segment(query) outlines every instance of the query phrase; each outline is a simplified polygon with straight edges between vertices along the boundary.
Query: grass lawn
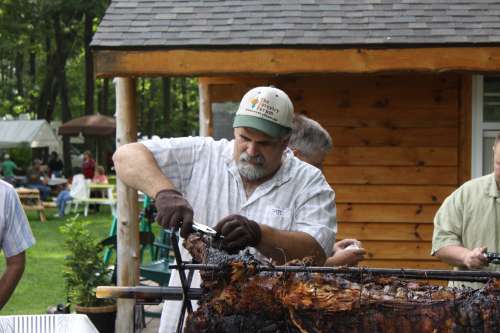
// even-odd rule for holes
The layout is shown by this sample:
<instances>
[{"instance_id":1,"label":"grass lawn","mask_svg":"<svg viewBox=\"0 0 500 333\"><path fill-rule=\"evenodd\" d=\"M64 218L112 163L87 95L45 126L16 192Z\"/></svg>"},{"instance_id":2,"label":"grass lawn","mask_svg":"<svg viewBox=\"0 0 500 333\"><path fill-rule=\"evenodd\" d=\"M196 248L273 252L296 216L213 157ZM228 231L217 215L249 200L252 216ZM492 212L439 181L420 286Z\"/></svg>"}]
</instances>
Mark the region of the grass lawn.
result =
<instances>
[{"instance_id":1,"label":"grass lawn","mask_svg":"<svg viewBox=\"0 0 500 333\"><path fill-rule=\"evenodd\" d=\"M51 217L56 213L56 209L48 209L46 212L48 220L42 224L36 212L27 213L33 233L36 239L36 245L27 251L27 262L25 272L12 297L0 313L1 315L22 314L44 314L49 306L59 303L66 303L65 289L62 274L63 263L66 252L63 247L64 237L59 231L59 227L66 223L66 219ZM101 212L97 214L89 214L88 218L80 214L78 220L91 222L90 226L91 230L99 239L107 237L111 223L111 214L108 207L101 207ZM0 272L4 271L5 261L1 253L0 264ZM72 213L65 218L73 216Z\"/></svg>"}]
</instances>

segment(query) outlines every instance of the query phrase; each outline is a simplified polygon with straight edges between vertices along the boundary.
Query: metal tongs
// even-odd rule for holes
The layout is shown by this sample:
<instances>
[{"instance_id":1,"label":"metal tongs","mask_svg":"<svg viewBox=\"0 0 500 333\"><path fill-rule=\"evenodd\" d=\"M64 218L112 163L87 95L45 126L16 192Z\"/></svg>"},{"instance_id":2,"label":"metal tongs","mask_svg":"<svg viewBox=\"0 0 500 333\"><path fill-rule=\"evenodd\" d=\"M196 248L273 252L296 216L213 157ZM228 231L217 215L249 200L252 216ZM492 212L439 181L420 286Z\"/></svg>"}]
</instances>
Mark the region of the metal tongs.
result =
<instances>
[{"instance_id":1,"label":"metal tongs","mask_svg":"<svg viewBox=\"0 0 500 333\"><path fill-rule=\"evenodd\" d=\"M193 222L192 229L198 232L212 237L215 238L223 239L225 237L212 228L206 225L195 222Z\"/></svg>"},{"instance_id":2,"label":"metal tongs","mask_svg":"<svg viewBox=\"0 0 500 333\"><path fill-rule=\"evenodd\" d=\"M500 253L494 252L485 252L484 254L486 258L489 263L498 264L500 264Z\"/></svg>"}]
</instances>

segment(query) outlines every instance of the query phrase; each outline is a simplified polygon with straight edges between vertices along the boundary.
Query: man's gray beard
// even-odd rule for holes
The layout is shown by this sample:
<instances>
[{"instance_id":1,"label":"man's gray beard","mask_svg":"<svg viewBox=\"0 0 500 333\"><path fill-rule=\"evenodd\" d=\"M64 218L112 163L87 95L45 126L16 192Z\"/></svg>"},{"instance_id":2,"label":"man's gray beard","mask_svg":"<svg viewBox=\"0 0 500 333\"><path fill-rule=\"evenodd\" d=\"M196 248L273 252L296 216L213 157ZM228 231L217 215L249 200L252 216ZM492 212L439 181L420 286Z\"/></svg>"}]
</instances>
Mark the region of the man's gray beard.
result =
<instances>
[{"instance_id":1,"label":"man's gray beard","mask_svg":"<svg viewBox=\"0 0 500 333\"><path fill-rule=\"evenodd\" d=\"M243 179L250 181L254 181L258 180L267 176L267 173L265 169L261 166L252 164L248 162L241 161L237 161L237 166L240 174Z\"/></svg>"},{"instance_id":2,"label":"man's gray beard","mask_svg":"<svg viewBox=\"0 0 500 333\"><path fill-rule=\"evenodd\" d=\"M264 162L264 158L260 155L254 157L250 157L246 152L242 152L237 162L237 166L240 174L243 179L250 181L254 181L258 180L267 176L267 172L262 165ZM255 164L249 163L251 161L257 162Z\"/></svg>"}]
</instances>

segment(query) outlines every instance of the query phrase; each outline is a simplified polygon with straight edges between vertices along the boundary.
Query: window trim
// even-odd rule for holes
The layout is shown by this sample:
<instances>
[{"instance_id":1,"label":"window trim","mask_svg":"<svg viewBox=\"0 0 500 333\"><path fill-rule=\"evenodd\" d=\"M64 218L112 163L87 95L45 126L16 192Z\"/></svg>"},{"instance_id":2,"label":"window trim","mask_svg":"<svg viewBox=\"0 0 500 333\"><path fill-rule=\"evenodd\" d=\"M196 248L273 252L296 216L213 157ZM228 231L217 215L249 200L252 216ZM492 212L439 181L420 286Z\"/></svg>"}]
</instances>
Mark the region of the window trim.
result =
<instances>
[{"instance_id":1,"label":"window trim","mask_svg":"<svg viewBox=\"0 0 500 333\"><path fill-rule=\"evenodd\" d=\"M483 123L484 91L484 75L474 75L472 79L472 140L471 159L472 157L471 166L471 177L474 178L481 177L483 170L483 140L485 131L498 131L500 127L500 122Z\"/></svg>"}]
</instances>

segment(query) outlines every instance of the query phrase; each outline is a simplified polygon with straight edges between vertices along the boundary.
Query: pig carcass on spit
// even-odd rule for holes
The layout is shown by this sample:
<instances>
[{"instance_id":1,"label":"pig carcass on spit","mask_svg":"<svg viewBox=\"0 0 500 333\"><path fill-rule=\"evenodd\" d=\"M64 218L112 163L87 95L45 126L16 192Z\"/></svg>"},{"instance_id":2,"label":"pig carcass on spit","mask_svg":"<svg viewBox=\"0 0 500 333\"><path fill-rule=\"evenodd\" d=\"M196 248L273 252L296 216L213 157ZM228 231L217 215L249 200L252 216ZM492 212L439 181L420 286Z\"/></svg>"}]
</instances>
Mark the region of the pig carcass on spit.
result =
<instances>
[{"instance_id":1,"label":"pig carcass on spit","mask_svg":"<svg viewBox=\"0 0 500 333\"><path fill-rule=\"evenodd\" d=\"M500 332L500 283L493 280L480 290L447 288L403 279L389 277L363 276L351 279L328 273L294 272L259 272L256 267L262 264L248 253L241 255L229 255L210 246L206 237L193 234L184 243L196 262L219 265L217 271L202 271L204 295L199 302L199 308L187 318L185 332L229 332L285 332L289 333L320 332L479 332ZM304 262L295 261L287 265L304 265Z\"/></svg>"}]
</instances>

